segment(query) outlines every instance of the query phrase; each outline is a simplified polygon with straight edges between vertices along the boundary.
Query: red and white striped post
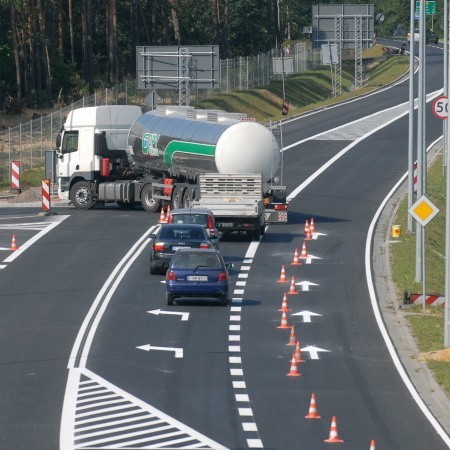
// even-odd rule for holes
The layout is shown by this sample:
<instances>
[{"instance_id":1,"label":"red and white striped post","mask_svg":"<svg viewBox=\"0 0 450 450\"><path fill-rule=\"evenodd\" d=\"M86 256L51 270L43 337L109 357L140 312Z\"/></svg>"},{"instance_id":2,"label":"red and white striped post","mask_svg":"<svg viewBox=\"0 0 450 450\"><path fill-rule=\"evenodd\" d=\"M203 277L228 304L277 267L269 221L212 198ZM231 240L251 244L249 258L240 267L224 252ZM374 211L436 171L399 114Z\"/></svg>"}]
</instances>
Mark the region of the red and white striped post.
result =
<instances>
[{"instance_id":1,"label":"red and white striped post","mask_svg":"<svg viewBox=\"0 0 450 450\"><path fill-rule=\"evenodd\" d=\"M11 189L18 190L20 191L20 161L12 161L11 164Z\"/></svg>"},{"instance_id":2,"label":"red and white striped post","mask_svg":"<svg viewBox=\"0 0 450 450\"><path fill-rule=\"evenodd\" d=\"M46 212L50 211L51 210L50 189L50 179L43 179L42 182L42 210Z\"/></svg>"},{"instance_id":3,"label":"red and white striped post","mask_svg":"<svg viewBox=\"0 0 450 450\"><path fill-rule=\"evenodd\" d=\"M417 162L414 162L413 165L413 189L415 194L417 194Z\"/></svg>"}]
</instances>

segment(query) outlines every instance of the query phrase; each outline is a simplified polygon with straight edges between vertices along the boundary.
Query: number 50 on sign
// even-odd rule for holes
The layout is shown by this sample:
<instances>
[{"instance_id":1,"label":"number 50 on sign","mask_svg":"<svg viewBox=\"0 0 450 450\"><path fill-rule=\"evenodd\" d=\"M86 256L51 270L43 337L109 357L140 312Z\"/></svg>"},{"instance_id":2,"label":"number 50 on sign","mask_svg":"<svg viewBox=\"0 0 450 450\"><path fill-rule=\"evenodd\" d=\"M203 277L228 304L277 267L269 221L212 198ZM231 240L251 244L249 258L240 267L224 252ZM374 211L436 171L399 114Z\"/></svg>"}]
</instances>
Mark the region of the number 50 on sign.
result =
<instances>
[{"instance_id":1,"label":"number 50 on sign","mask_svg":"<svg viewBox=\"0 0 450 450\"><path fill-rule=\"evenodd\" d=\"M448 101L447 96L440 96L436 98L435 98L432 103L432 111L435 116L440 119L444 120L448 118Z\"/></svg>"}]
</instances>

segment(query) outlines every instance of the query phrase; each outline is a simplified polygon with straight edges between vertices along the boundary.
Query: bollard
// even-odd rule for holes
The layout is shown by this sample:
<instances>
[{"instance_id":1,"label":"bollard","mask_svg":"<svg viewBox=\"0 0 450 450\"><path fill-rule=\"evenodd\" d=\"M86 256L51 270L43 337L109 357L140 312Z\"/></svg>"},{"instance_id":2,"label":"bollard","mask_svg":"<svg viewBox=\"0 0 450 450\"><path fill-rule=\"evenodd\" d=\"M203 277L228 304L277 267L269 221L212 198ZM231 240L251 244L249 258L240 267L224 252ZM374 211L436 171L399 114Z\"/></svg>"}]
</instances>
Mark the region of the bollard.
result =
<instances>
[{"instance_id":1,"label":"bollard","mask_svg":"<svg viewBox=\"0 0 450 450\"><path fill-rule=\"evenodd\" d=\"M399 225L393 225L392 228L391 234L393 238L399 238L401 235L401 226Z\"/></svg>"}]
</instances>

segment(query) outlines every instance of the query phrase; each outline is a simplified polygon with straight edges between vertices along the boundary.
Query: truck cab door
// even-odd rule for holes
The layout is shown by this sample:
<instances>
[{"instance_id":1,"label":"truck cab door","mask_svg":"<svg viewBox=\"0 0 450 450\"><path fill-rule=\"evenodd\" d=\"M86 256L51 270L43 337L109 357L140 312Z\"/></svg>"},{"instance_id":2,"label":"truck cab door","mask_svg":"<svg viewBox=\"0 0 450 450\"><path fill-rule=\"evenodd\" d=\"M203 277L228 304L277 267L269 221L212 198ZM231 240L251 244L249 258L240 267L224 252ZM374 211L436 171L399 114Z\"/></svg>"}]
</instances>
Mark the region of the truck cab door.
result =
<instances>
[{"instance_id":1,"label":"truck cab door","mask_svg":"<svg viewBox=\"0 0 450 450\"><path fill-rule=\"evenodd\" d=\"M64 131L63 137L60 149L58 153L58 177L63 178L71 177L72 174L77 171L77 167L79 166L79 154L78 149L79 137L79 133L76 129L75 131Z\"/></svg>"}]
</instances>

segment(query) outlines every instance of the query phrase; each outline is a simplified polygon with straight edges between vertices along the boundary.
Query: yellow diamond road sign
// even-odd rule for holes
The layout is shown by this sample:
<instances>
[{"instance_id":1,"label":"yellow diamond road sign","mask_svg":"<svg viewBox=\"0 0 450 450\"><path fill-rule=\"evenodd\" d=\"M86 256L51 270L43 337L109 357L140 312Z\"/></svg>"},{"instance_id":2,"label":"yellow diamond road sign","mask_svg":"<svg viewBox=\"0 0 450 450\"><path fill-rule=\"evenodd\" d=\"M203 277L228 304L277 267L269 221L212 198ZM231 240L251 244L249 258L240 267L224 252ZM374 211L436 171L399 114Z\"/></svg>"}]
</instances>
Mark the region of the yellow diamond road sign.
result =
<instances>
[{"instance_id":1,"label":"yellow diamond road sign","mask_svg":"<svg viewBox=\"0 0 450 450\"><path fill-rule=\"evenodd\" d=\"M427 197L423 195L408 209L409 214L417 220L422 226L426 226L431 219L440 211Z\"/></svg>"}]
</instances>

